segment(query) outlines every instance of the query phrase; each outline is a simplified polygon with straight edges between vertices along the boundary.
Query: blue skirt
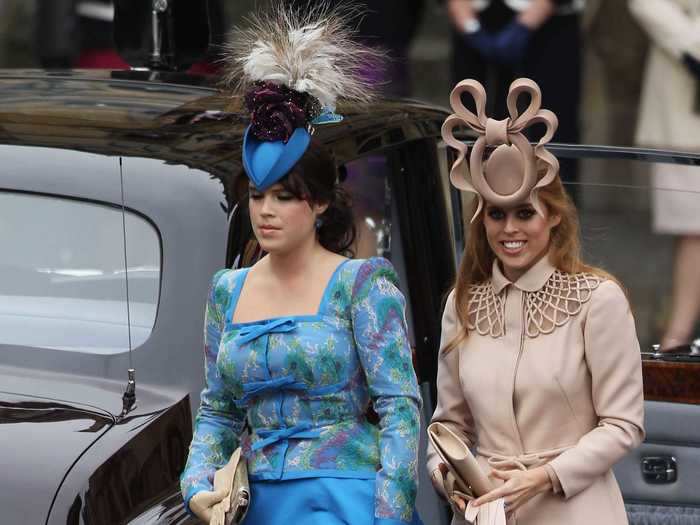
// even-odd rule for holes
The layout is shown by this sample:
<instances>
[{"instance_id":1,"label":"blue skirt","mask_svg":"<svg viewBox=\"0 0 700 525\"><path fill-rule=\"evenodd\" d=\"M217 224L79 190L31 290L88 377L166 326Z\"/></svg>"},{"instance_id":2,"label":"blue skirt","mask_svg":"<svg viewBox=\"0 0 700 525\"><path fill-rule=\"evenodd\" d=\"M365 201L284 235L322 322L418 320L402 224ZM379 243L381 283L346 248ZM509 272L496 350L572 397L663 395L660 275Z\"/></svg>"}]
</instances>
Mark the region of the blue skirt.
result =
<instances>
[{"instance_id":1,"label":"blue skirt","mask_svg":"<svg viewBox=\"0 0 700 525\"><path fill-rule=\"evenodd\" d=\"M243 525L288 525L292 522L296 525L371 525L375 524L374 517L375 481L371 479L317 477L277 481L251 481L251 505ZM395 520L381 520L382 525L401 525L402 522ZM414 509L412 525L423 525Z\"/></svg>"}]
</instances>

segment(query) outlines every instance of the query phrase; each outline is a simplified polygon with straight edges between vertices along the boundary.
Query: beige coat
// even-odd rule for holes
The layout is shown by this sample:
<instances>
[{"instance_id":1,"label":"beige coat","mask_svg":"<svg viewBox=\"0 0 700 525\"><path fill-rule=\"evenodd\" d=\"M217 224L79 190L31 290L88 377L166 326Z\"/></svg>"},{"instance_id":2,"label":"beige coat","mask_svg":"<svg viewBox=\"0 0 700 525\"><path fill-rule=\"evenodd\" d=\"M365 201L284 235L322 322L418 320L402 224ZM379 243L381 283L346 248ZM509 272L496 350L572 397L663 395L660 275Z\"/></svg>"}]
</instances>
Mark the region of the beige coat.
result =
<instances>
[{"instance_id":1,"label":"beige coat","mask_svg":"<svg viewBox=\"0 0 700 525\"><path fill-rule=\"evenodd\" d=\"M700 0L629 0L630 10L650 38L651 46L645 73L636 138L637 143L643 146L694 152L700 151L700 113L692 111L700 88L700 80L691 74L681 60L683 53L688 53L700 61ZM700 230L700 216L697 212L700 187L700 167L658 163L652 165L653 186L659 190L652 193L652 202L654 231L669 234L697 234Z\"/></svg>"},{"instance_id":2,"label":"beige coat","mask_svg":"<svg viewBox=\"0 0 700 525\"><path fill-rule=\"evenodd\" d=\"M700 114L694 113L692 109L696 94L698 81L681 62L682 53L688 53L700 61L700 0L629 0L628 4L633 15L648 35L652 43L645 73L637 132L637 143L644 146L667 148L695 152L700 151Z\"/></svg>"},{"instance_id":3,"label":"beige coat","mask_svg":"<svg viewBox=\"0 0 700 525\"><path fill-rule=\"evenodd\" d=\"M437 381L438 401L432 420L450 424L476 451L479 462L487 473L489 458L505 469L549 464L549 471L559 483L558 492L538 495L519 510L513 523L520 525L618 525L627 523L622 497L610 467L643 439L643 397L640 349L627 299L617 283L588 274L569 275L556 271L545 256L515 283L510 283L494 264L492 280L474 287L470 307L470 333L467 340L447 354L440 352ZM458 328L453 293L449 296L443 317L441 349L454 337ZM428 468L431 473L440 461L432 448L428 449Z\"/></svg>"}]
</instances>

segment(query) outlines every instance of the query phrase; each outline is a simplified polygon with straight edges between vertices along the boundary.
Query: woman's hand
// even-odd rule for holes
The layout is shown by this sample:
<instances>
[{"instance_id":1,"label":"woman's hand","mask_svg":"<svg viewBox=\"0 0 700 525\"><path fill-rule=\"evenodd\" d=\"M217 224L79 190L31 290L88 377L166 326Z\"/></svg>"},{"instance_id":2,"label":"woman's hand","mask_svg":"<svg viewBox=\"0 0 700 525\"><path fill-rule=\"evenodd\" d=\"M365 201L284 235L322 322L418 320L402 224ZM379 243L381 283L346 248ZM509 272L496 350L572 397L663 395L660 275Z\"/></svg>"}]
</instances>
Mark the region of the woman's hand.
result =
<instances>
[{"instance_id":1,"label":"woman's hand","mask_svg":"<svg viewBox=\"0 0 700 525\"><path fill-rule=\"evenodd\" d=\"M456 494L448 494L448 489L445 484L445 481L448 474L448 469L444 463L439 463L437 468L431 473L431 480L434 487L437 492L454 507L455 506L460 510L462 514L466 511L467 501Z\"/></svg>"},{"instance_id":2,"label":"woman's hand","mask_svg":"<svg viewBox=\"0 0 700 525\"><path fill-rule=\"evenodd\" d=\"M517 21L532 31L536 30L544 24L555 12L555 7L552 0L535 0L530 2L529 6L517 16Z\"/></svg>"},{"instance_id":3,"label":"woman's hand","mask_svg":"<svg viewBox=\"0 0 700 525\"><path fill-rule=\"evenodd\" d=\"M495 500L499 498L504 498L505 502L507 515L510 515L537 494L552 490L551 480L544 466L529 470L492 470L491 476L504 481L503 485L476 499L472 504L478 506L487 502Z\"/></svg>"},{"instance_id":4,"label":"woman's hand","mask_svg":"<svg viewBox=\"0 0 700 525\"><path fill-rule=\"evenodd\" d=\"M460 34L462 33L466 22L477 18L476 13L471 3L471 0L447 0L447 11L450 21Z\"/></svg>"},{"instance_id":5,"label":"woman's hand","mask_svg":"<svg viewBox=\"0 0 700 525\"><path fill-rule=\"evenodd\" d=\"M198 492L190 499L189 506L191 511L203 522L207 524L211 521L212 509L215 505L223 500L226 495L226 491L222 490L218 490L216 491L202 491Z\"/></svg>"}]
</instances>

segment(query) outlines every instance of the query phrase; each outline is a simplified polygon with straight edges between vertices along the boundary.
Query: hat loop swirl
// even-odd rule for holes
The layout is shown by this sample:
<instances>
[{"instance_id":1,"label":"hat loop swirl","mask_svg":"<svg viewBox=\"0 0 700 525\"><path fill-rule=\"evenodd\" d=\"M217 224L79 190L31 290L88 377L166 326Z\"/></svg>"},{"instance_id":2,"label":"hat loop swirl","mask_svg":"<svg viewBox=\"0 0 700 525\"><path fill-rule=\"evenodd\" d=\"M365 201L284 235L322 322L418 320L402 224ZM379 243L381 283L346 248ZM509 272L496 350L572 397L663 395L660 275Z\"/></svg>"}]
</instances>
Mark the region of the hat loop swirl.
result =
<instances>
[{"instance_id":1,"label":"hat loop swirl","mask_svg":"<svg viewBox=\"0 0 700 525\"><path fill-rule=\"evenodd\" d=\"M537 197L537 191L553 181L559 172L559 161L544 147L552 138L558 126L558 120L553 112L541 108L541 90L533 80L522 78L514 81L510 86L506 102L510 117L503 120L496 120L486 116L486 93L484 88L477 80L467 79L457 83L450 96L450 104L454 112L445 121L442 127L442 136L447 144L457 150L457 158L451 167L450 182L460 190L475 193L479 199L473 220L482 209L484 200L495 205L507 207L521 202L530 197L533 206L540 215L545 215ZM521 182L515 190L507 194L495 192L487 178L498 177L498 173L484 176L487 162L484 158L487 148L515 147L520 154L518 164L509 167L522 171ZM479 135L471 150L468 167L466 161L468 146L454 136L455 128L468 126ZM542 123L545 127L545 133L533 147L523 133L530 126ZM476 114L465 107L461 99L463 93L470 94L475 103ZM518 111L517 103L521 94L528 94L530 99L527 107L522 113ZM546 167L545 175L538 179L538 164Z\"/></svg>"}]
</instances>

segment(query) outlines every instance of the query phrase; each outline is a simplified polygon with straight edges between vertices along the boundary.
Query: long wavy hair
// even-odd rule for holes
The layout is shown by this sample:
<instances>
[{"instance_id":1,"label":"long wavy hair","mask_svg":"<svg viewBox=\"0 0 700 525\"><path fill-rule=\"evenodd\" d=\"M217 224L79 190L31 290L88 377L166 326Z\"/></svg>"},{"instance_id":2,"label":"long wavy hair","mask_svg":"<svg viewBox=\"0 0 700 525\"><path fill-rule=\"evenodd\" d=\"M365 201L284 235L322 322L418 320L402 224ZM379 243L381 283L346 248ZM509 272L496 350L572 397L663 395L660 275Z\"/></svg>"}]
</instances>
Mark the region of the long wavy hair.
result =
<instances>
[{"instance_id":1,"label":"long wavy hair","mask_svg":"<svg viewBox=\"0 0 700 525\"><path fill-rule=\"evenodd\" d=\"M610 279L620 284L613 276L601 269L587 264L582 260L578 212L563 186L558 176L554 181L538 190L538 194L540 201L550 215L559 215L560 223L552 228L548 256L553 266L564 273L577 273L582 272L591 273L605 279ZM473 285L486 281L491 277L493 263L496 257L488 243L484 225L484 208L469 225L468 237L454 287L456 315L460 323L460 332L445 347L444 352L449 352L468 338L468 309L470 298L470 290ZM472 217L473 211L466 215Z\"/></svg>"}]
</instances>

